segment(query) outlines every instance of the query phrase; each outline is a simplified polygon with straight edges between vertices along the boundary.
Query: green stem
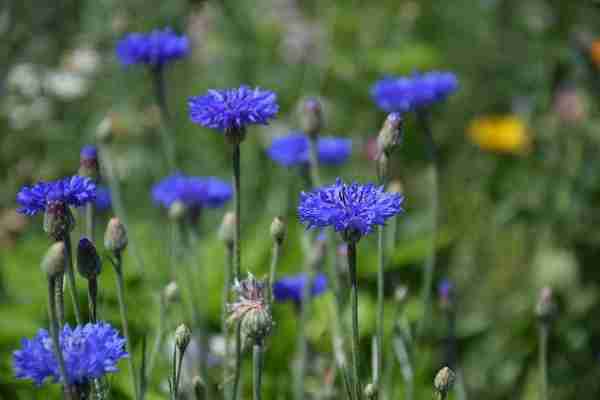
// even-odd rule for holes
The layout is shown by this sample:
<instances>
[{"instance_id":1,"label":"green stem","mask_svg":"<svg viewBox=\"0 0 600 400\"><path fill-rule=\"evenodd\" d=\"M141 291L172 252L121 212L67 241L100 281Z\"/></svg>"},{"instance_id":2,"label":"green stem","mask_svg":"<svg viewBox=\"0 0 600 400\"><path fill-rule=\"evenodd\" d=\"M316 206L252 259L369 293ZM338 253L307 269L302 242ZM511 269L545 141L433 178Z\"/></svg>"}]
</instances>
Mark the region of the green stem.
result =
<instances>
[{"instance_id":1,"label":"green stem","mask_svg":"<svg viewBox=\"0 0 600 400\"><path fill-rule=\"evenodd\" d=\"M166 301L165 297L161 293L159 300L159 321L156 335L152 350L150 356L147 371L145 371L147 381L150 379L154 366L157 355L159 354L162 341L164 335L164 331L166 315Z\"/></svg>"},{"instance_id":2,"label":"green stem","mask_svg":"<svg viewBox=\"0 0 600 400\"><path fill-rule=\"evenodd\" d=\"M57 322L60 328L64 325L65 319L64 294L64 273L53 278L55 281L55 285L54 289L55 293L55 303L56 310Z\"/></svg>"},{"instance_id":3,"label":"green stem","mask_svg":"<svg viewBox=\"0 0 600 400\"><path fill-rule=\"evenodd\" d=\"M384 243L384 226L378 226L378 261L377 284L377 314L376 329L375 352L375 359L373 377L373 382L376 387L380 389L380 381L383 364L383 350L384 322L384 268L385 264ZM378 398L380 390L377 390L374 398Z\"/></svg>"},{"instance_id":4,"label":"green stem","mask_svg":"<svg viewBox=\"0 0 600 400\"><path fill-rule=\"evenodd\" d=\"M127 317L127 309L124 297L124 284L122 270L122 256L120 252L115 253L116 262L112 263L115 269L117 285L117 294L118 298L120 315L123 329L124 336L126 341L126 350L129 354L128 360L135 400L139 399L137 382L132 349L132 343L130 338Z\"/></svg>"},{"instance_id":5,"label":"green stem","mask_svg":"<svg viewBox=\"0 0 600 400\"><path fill-rule=\"evenodd\" d=\"M262 345L258 340L253 347L253 400L261 400L261 389L262 367Z\"/></svg>"},{"instance_id":6,"label":"green stem","mask_svg":"<svg viewBox=\"0 0 600 400\"><path fill-rule=\"evenodd\" d=\"M79 303L77 297L77 292L76 283L72 260L72 254L71 239L68 233L64 236L63 240L65 247L65 267L68 283L70 295L74 306L74 311L77 325L81 325L82 323L81 313Z\"/></svg>"},{"instance_id":7,"label":"green stem","mask_svg":"<svg viewBox=\"0 0 600 400\"><path fill-rule=\"evenodd\" d=\"M91 202L86 205L85 210L86 232L86 234L90 241L94 242L95 234L95 207L93 202Z\"/></svg>"},{"instance_id":8,"label":"green stem","mask_svg":"<svg viewBox=\"0 0 600 400\"><path fill-rule=\"evenodd\" d=\"M159 132L160 132L166 159L169 170L175 170L175 148L172 135L168 128L171 120L167 105L166 96L166 89L164 75L164 67L157 67L152 69L156 101L157 101L160 110L161 118L161 122Z\"/></svg>"},{"instance_id":9,"label":"green stem","mask_svg":"<svg viewBox=\"0 0 600 400\"><path fill-rule=\"evenodd\" d=\"M231 280L233 273L233 247L226 243L226 263L222 299L222 330L225 342L225 360L223 364L223 379L225 394L225 398L231 398L231 385L227 384L229 378L230 366L229 360L230 350L230 343L229 336L227 332L227 314L228 310L229 296L231 289Z\"/></svg>"},{"instance_id":10,"label":"green stem","mask_svg":"<svg viewBox=\"0 0 600 400\"><path fill-rule=\"evenodd\" d=\"M548 341L549 333L549 324L545 322L540 322L539 331L539 357L540 379L540 400L548 400L548 387L547 370L548 366L547 361Z\"/></svg>"},{"instance_id":11,"label":"green stem","mask_svg":"<svg viewBox=\"0 0 600 400\"><path fill-rule=\"evenodd\" d=\"M275 281L276 272L280 257L281 249L281 243L277 241L274 241L271 262L270 266L269 281L269 293L268 291L269 299L269 304L271 304L273 300L273 285Z\"/></svg>"},{"instance_id":12,"label":"green stem","mask_svg":"<svg viewBox=\"0 0 600 400\"><path fill-rule=\"evenodd\" d=\"M241 206L240 195L240 143L233 143L232 162L234 185L233 196L234 202L235 224L233 250L233 265L234 275L236 280L241 280L241 249L240 245L241 231L240 204ZM237 400L238 396L238 391L241 374L241 331L239 323L236 331L235 342L236 349L235 358L235 367L232 399Z\"/></svg>"},{"instance_id":13,"label":"green stem","mask_svg":"<svg viewBox=\"0 0 600 400\"><path fill-rule=\"evenodd\" d=\"M241 320L237 325L236 331L235 350L235 366L234 379L232 393L232 399L235 400L237 399L239 391L240 376L241 370L241 327Z\"/></svg>"},{"instance_id":14,"label":"green stem","mask_svg":"<svg viewBox=\"0 0 600 400\"><path fill-rule=\"evenodd\" d=\"M425 266L424 277L421 295L423 306L423 316L419 324L418 331L419 336L423 334L429 323L429 316L431 305L431 296L435 266L438 229L439 195L439 189L437 159L437 151L433 137L429 121L428 116L425 112L419 112L417 115L419 123L424 134L430 163L430 181L431 199L431 241L427 257L425 261Z\"/></svg>"},{"instance_id":15,"label":"green stem","mask_svg":"<svg viewBox=\"0 0 600 400\"><path fill-rule=\"evenodd\" d=\"M93 277L88 280L88 300L90 316L90 320L93 324L97 322L97 278Z\"/></svg>"},{"instance_id":16,"label":"green stem","mask_svg":"<svg viewBox=\"0 0 600 400\"><path fill-rule=\"evenodd\" d=\"M313 187L318 187L321 183L319 170L318 153L318 146L316 137L311 137L309 141L309 160L310 174Z\"/></svg>"},{"instance_id":17,"label":"green stem","mask_svg":"<svg viewBox=\"0 0 600 400\"><path fill-rule=\"evenodd\" d=\"M71 400L71 392L69 388L66 370L62 352L60 348L59 335L59 329L56 312L55 295L56 289L55 287L56 277L48 277L48 307L50 326L50 333L52 338L54 355L58 361L59 371L62 380L65 387L64 396L66 400Z\"/></svg>"},{"instance_id":18,"label":"green stem","mask_svg":"<svg viewBox=\"0 0 600 400\"><path fill-rule=\"evenodd\" d=\"M175 399L178 399L178 395L181 376L181 370L184 354L184 352L177 350L176 349L177 360L177 364L175 376L174 391L175 395Z\"/></svg>"},{"instance_id":19,"label":"green stem","mask_svg":"<svg viewBox=\"0 0 600 400\"><path fill-rule=\"evenodd\" d=\"M348 265L350 278L351 292L352 327L352 335L351 348L353 368L353 379L356 399L359 400L362 398L362 386L360 380L359 349L359 338L358 315L358 290L356 258L356 243L350 242L348 245Z\"/></svg>"}]
</instances>

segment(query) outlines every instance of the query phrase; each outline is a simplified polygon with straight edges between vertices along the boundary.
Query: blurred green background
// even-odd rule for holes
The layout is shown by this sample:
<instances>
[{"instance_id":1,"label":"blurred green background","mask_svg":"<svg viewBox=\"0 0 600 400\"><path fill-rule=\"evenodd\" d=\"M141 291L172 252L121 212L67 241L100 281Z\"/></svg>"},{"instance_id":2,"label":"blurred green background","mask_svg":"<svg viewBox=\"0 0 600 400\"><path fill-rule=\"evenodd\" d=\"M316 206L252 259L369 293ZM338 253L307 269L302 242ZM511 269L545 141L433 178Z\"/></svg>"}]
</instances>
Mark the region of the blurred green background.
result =
<instances>
[{"instance_id":1,"label":"blurred green background","mask_svg":"<svg viewBox=\"0 0 600 400\"><path fill-rule=\"evenodd\" d=\"M534 309L539 290L549 284L557 294L558 314L550 335L550 394L552 399L591 399L600 396L600 323L594 312L599 308L600 212L600 114L600 42L596 42L600 7L593 1L531 0L376 1L342 0L207 0L163 2L101 0L9 1L0 7L0 281L0 399L58 399L57 385L37 388L30 382L14 380L10 357L20 340L47 326L44 278L38 265L49 243L41 228L41 217L24 219L15 214L15 196L21 185L76 173L81 145L94 143L100 124L115 136L109 147L128 211L130 235L144 264L140 269L131 248L126 257L127 298L137 358L144 336L150 344L158 321L158 295L171 278L168 217L151 203L150 186L168 174L160 143L159 120L149 72L141 67L124 68L115 60L114 45L126 33L170 26L191 38L191 56L167 68L168 102L173 115L178 167L187 174L229 177L229 152L220 135L192 124L187 118L187 98L213 88L233 87L245 83L271 89L278 94L282 112L269 127L252 128L242 148L242 208L244 268L262 277L268 270L271 242L267 229L274 215L288 215L289 232L280 273L300 271L304 262L299 225L287 192L301 188L301 178L269 161L264 150L272 138L298 127L297 103L306 96L320 96L326 111L326 132L353 138L352 163L324 171L327 182L338 176L363 181L376 179L368 145L386 117L371 102L369 87L382 76L436 68L456 72L461 89L432 111L434 136L439 147L441 227L435 280L452 279L457 291L457 351L468 399L538 399L537 330ZM399 237L386 272L388 371L395 399L404 396L402 375L391 347L395 288L403 285L408 288L401 319L403 326L414 326L423 312L419 299L423 262L431 236L428 220L430 199L424 140L409 116L401 150L396 153L392 174L404 185L406 212L399 220ZM190 278L203 287L195 297L206 313L211 334L219 334L224 249L216 234L223 210L209 210L201 218L202 241L191 261ZM266 400L290 397L296 326L295 309L290 305L275 306L276 327L268 343L264 384ZM431 399L433 375L444 363L446 320L436 301L425 341L414 349L415 398ZM307 387L311 398L319 396L332 353L328 327L331 301L330 294L314 300L309 327L311 355ZM374 236L360 243L361 328L364 365L368 364L374 323L376 254ZM107 262L101 278L100 316L119 327L113 272ZM167 348L158 360L148 398L166 398ZM110 380L113 399L131 397L126 362ZM185 301L169 306L168 331L189 318L189 304ZM220 368L211 368L212 385L220 382ZM99 235L109 215L100 216ZM244 393L249 396L249 373Z\"/></svg>"}]
</instances>

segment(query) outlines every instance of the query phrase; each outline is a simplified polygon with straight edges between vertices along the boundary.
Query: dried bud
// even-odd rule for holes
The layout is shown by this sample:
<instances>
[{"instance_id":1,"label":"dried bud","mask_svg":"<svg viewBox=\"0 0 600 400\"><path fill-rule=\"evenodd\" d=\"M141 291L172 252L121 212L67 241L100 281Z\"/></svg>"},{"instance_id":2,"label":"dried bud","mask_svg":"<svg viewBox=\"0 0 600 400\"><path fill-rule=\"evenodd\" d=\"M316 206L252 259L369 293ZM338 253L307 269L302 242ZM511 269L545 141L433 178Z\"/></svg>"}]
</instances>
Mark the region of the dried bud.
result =
<instances>
[{"instance_id":1,"label":"dried bud","mask_svg":"<svg viewBox=\"0 0 600 400\"><path fill-rule=\"evenodd\" d=\"M234 303L230 304L228 308L231 314L228 320L230 323L239 321L241 324L241 332L245 343L262 341L271 331L273 323L270 309L265 294L265 286L264 282L256 279L253 275L249 273L247 278L241 282L236 281L233 288L236 295L236 299Z\"/></svg>"},{"instance_id":2,"label":"dried bud","mask_svg":"<svg viewBox=\"0 0 600 400\"><path fill-rule=\"evenodd\" d=\"M54 240L61 240L75 228L75 220L68 206L64 202L51 201L47 206L44 214L43 227L44 231Z\"/></svg>"},{"instance_id":3,"label":"dried bud","mask_svg":"<svg viewBox=\"0 0 600 400\"><path fill-rule=\"evenodd\" d=\"M175 302L179 300L179 289L177 283L174 281L172 281L166 285L163 292L165 300L168 302Z\"/></svg>"},{"instance_id":4,"label":"dried bud","mask_svg":"<svg viewBox=\"0 0 600 400\"><path fill-rule=\"evenodd\" d=\"M65 246L63 241L52 244L44 256L41 263L41 268L46 274L49 279L58 276L64 272L65 264Z\"/></svg>"},{"instance_id":5,"label":"dried bud","mask_svg":"<svg viewBox=\"0 0 600 400\"><path fill-rule=\"evenodd\" d=\"M219 238L228 246L233 246L235 228L236 222L236 218L234 212L228 212L224 215L218 234Z\"/></svg>"},{"instance_id":6,"label":"dried bud","mask_svg":"<svg viewBox=\"0 0 600 400\"><path fill-rule=\"evenodd\" d=\"M377 140L379 157L383 153L390 154L393 149L400 144L402 135L402 116L398 113L390 113L386 119L383 126L380 131Z\"/></svg>"},{"instance_id":7,"label":"dried bud","mask_svg":"<svg viewBox=\"0 0 600 400\"><path fill-rule=\"evenodd\" d=\"M175 344L180 353L183 354L185 351L191 340L191 336L192 334L189 328L184 324L180 324L177 328L175 332Z\"/></svg>"},{"instance_id":8,"label":"dried bud","mask_svg":"<svg viewBox=\"0 0 600 400\"><path fill-rule=\"evenodd\" d=\"M300 112L301 126L302 130L311 138L315 138L321 130L323 125L322 108L320 102L315 98L311 98L306 100L302 103Z\"/></svg>"},{"instance_id":9,"label":"dried bud","mask_svg":"<svg viewBox=\"0 0 600 400\"><path fill-rule=\"evenodd\" d=\"M99 143L107 144L112 140L113 134L113 118L111 115L107 115L99 124L97 128L95 133L96 139Z\"/></svg>"},{"instance_id":10,"label":"dried bud","mask_svg":"<svg viewBox=\"0 0 600 400\"><path fill-rule=\"evenodd\" d=\"M106 249L110 251L115 253L119 253L123 251L127 246L128 242L127 233L125 227L117 217L112 217L108 223L104 238L104 245Z\"/></svg>"},{"instance_id":11,"label":"dried bud","mask_svg":"<svg viewBox=\"0 0 600 400\"><path fill-rule=\"evenodd\" d=\"M96 146L88 145L83 147L80 153L80 167L78 173L81 176L88 177L94 181L98 181L100 177L99 165L98 158L98 152Z\"/></svg>"},{"instance_id":12,"label":"dried bud","mask_svg":"<svg viewBox=\"0 0 600 400\"><path fill-rule=\"evenodd\" d=\"M443 367L437 374L434 380L434 386L436 391L443 397L450 391L454 383L455 379L455 374L449 367Z\"/></svg>"},{"instance_id":13,"label":"dried bud","mask_svg":"<svg viewBox=\"0 0 600 400\"><path fill-rule=\"evenodd\" d=\"M545 287L541 290L536 309L536 314L539 319L543 322L547 322L551 321L554 316L556 312L556 306L552 289L549 287Z\"/></svg>"},{"instance_id":14,"label":"dried bud","mask_svg":"<svg viewBox=\"0 0 600 400\"><path fill-rule=\"evenodd\" d=\"M375 399L377 396L377 392L378 392L376 384L370 383L366 385L364 389L364 394L367 399Z\"/></svg>"},{"instance_id":15,"label":"dried bud","mask_svg":"<svg viewBox=\"0 0 600 400\"><path fill-rule=\"evenodd\" d=\"M101 273L101 262L95 247L91 241L86 238L81 238L78 244L77 251L77 269L80 275L81 275L86 279L94 279Z\"/></svg>"},{"instance_id":16,"label":"dried bud","mask_svg":"<svg viewBox=\"0 0 600 400\"><path fill-rule=\"evenodd\" d=\"M179 201L174 201L169 208L168 215L171 220L176 221L180 221L185 215L187 210L185 205L183 202Z\"/></svg>"},{"instance_id":17,"label":"dried bud","mask_svg":"<svg viewBox=\"0 0 600 400\"><path fill-rule=\"evenodd\" d=\"M286 224L282 217L275 217L272 222L270 229L270 233L274 241L281 245L285 237L286 231Z\"/></svg>"}]
</instances>

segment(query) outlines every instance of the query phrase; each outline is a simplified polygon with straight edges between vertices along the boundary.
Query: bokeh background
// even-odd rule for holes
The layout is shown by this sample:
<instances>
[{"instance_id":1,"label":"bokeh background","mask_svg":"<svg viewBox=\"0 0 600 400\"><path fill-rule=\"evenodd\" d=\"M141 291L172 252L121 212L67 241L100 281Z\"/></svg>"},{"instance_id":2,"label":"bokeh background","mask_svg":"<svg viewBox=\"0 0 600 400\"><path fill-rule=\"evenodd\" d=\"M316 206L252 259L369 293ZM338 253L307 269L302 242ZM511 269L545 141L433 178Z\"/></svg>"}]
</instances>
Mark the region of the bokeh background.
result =
<instances>
[{"instance_id":1,"label":"bokeh background","mask_svg":"<svg viewBox=\"0 0 600 400\"><path fill-rule=\"evenodd\" d=\"M132 237L143 264L142 268L130 250L126 259L127 296L136 351L145 337L150 341L157 323L158 294L169 281L168 221L165 212L152 205L150 186L168 174L159 136L160 115L154 100L150 73L142 67L122 67L116 60L114 45L124 34L169 26L191 38L192 55L167 69L167 98L173 117L178 166L184 173L229 178L229 152L220 135L192 124L187 117L187 98L212 88L233 87L246 82L276 91L282 111L271 126L251 129L242 153L244 267L260 276L268 271L271 241L267 231L274 215L287 215L290 231L280 272L299 272L306 257L301 247L302 228L298 223L288 188L301 188L301 177L274 164L264 152L272 138L298 127L297 103L306 96L320 96L325 108L327 133L353 138L353 153L350 163L323 171L328 182L338 176L362 181L375 180L371 144L385 116L370 99L369 88L379 77L437 69L455 72L461 89L432 111L433 131L439 149L440 231L435 282L450 278L457 290L457 354L469 398L504 399L537 399L537 328L534 310L540 288L551 285L557 297L558 311L550 336L549 375L552 399L596 399L600 394L599 262L600 258L600 135L599 124L600 56L599 5L593 1L529 0L378 1L342 0L174 0L161 2L101 0L9 1L0 5L0 300L0 399L58 399L58 387L35 388L32 383L14 380L10 356L22 338L47 325L44 279L38 264L48 245L39 217L25 218L16 214L15 196L21 185L76 173L81 145L93 144L98 130L111 130L113 165L122 188ZM401 151L396 152L392 174L402 182L407 208L398 225L399 238L386 271L388 333L395 322L394 290L402 285L409 289L400 314L403 325L413 327L423 311L419 299L423 263L431 236L429 221L430 190L424 141L411 116L407 119ZM216 232L224 210L211 210L202 215L202 239L191 278L205 286L195 299L205 308L211 333L219 334L224 251ZM265 399L289 398L296 328L294 307L279 304L275 310L276 327L266 353ZM436 301L426 341L414 355L415 398L431 398L433 375L444 363L446 320ZM331 295L315 299L309 324L311 355L307 388L317 398L331 351L328 328ZM361 242L360 261L362 346L366 365L374 323L376 253L374 237ZM100 316L120 327L113 273L106 262L101 279ZM166 349L155 371L148 399L165 398L168 358ZM114 399L131 397L126 362L110 381ZM403 398L402 372L390 346L388 367L396 398ZM189 305L184 301L169 308L168 330L189 318ZM99 232L112 212L100 216ZM216 383L220 377L217 365L212 373Z\"/></svg>"}]
</instances>

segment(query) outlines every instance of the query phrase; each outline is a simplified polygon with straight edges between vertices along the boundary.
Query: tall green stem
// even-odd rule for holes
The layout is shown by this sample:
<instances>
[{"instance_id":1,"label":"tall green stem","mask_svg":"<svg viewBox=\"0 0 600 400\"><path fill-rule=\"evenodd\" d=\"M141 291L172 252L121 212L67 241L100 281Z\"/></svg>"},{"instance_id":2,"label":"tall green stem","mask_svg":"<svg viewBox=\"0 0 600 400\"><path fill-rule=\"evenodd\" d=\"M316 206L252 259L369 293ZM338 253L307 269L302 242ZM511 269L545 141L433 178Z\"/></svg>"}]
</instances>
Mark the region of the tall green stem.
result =
<instances>
[{"instance_id":1,"label":"tall green stem","mask_svg":"<svg viewBox=\"0 0 600 400\"><path fill-rule=\"evenodd\" d=\"M93 324L97 322L97 290L98 292L97 283L97 277L91 277L88 281L88 301L90 316L90 320Z\"/></svg>"},{"instance_id":2,"label":"tall green stem","mask_svg":"<svg viewBox=\"0 0 600 400\"><path fill-rule=\"evenodd\" d=\"M161 294L159 300L159 319L156 336L150 356L147 369L144 373L146 374L146 380L150 380L150 379L154 366L157 355L159 354L162 341L164 335L164 331L166 315L166 304L167 300L163 294ZM142 397L143 399L143 392Z\"/></svg>"},{"instance_id":3,"label":"tall green stem","mask_svg":"<svg viewBox=\"0 0 600 400\"><path fill-rule=\"evenodd\" d=\"M237 323L236 331L235 350L235 372L233 386L231 395L233 400L237 399L239 393L239 389L241 366L241 357L242 353L241 344L241 321Z\"/></svg>"},{"instance_id":4,"label":"tall green stem","mask_svg":"<svg viewBox=\"0 0 600 400\"><path fill-rule=\"evenodd\" d=\"M65 386L64 395L65 400L72 400L71 392L68 386L68 382L66 370L62 352L60 348L59 335L59 327L57 319L55 297L56 288L55 287L56 277L48 277L48 307L50 326L50 332L53 344L53 350L58 363L60 376Z\"/></svg>"},{"instance_id":5,"label":"tall green stem","mask_svg":"<svg viewBox=\"0 0 600 400\"><path fill-rule=\"evenodd\" d=\"M120 315L123 329L124 336L126 341L126 350L129 354L128 360L131 378L133 386L134 396L134 400L139 400L138 389L136 374L136 370L134 364L134 360L127 318L127 309L124 296L124 283L122 269L122 256L120 252L115 253L115 261L113 264L116 274L117 288L117 294L118 298Z\"/></svg>"},{"instance_id":6,"label":"tall green stem","mask_svg":"<svg viewBox=\"0 0 600 400\"><path fill-rule=\"evenodd\" d=\"M240 144L236 142L233 146L232 161L234 185L233 197L234 199L235 226L234 232L233 255L233 263L234 275L236 280L241 280L241 245L240 240L241 236L240 213L241 206L240 195ZM235 341L236 344L234 382L233 386L232 399L236 400L238 395L238 390L241 373L241 330L239 326L237 327Z\"/></svg>"},{"instance_id":7,"label":"tall green stem","mask_svg":"<svg viewBox=\"0 0 600 400\"><path fill-rule=\"evenodd\" d=\"M547 400L548 396L547 359L548 344L549 330L549 323L541 321L539 325L539 357L540 379L540 400Z\"/></svg>"},{"instance_id":8,"label":"tall green stem","mask_svg":"<svg viewBox=\"0 0 600 400\"><path fill-rule=\"evenodd\" d=\"M172 132L169 132L170 120L170 116L166 99L166 89L164 75L164 67L157 67L152 69L155 93L156 100L159 106L161 117L160 132L166 159L169 170L175 169L175 147L173 141Z\"/></svg>"},{"instance_id":9,"label":"tall green stem","mask_svg":"<svg viewBox=\"0 0 600 400\"><path fill-rule=\"evenodd\" d=\"M313 187L318 187L321 183L319 169L318 155L318 151L317 138L312 136L309 141L309 152L310 174Z\"/></svg>"},{"instance_id":10,"label":"tall green stem","mask_svg":"<svg viewBox=\"0 0 600 400\"><path fill-rule=\"evenodd\" d=\"M350 242L348 245L348 265L350 278L351 292L352 327L352 337L351 348L353 368L353 379L356 399L359 400L362 398L362 386L360 380L359 349L358 307L358 286L357 277L356 254L356 243Z\"/></svg>"},{"instance_id":11,"label":"tall green stem","mask_svg":"<svg viewBox=\"0 0 600 400\"><path fill-rule=\"evenodd\" d=\"M65 320L64 294L64 273L60 274L53 278L55 281L54 292L55 298L56 316L58 325L62 328L64 324Z\"/></svg>"},{"instance_id":12,"label":"tall green stem","mask_svg":"<svg viewBox=\"0 0 600 400\"><path fill-rule=\"evenodd\" d=\"M421 295L423 306L423 316L419 324L418 330L418 334L422 335L429 323L429 316L431 305L431 296L435 266L438 228L439 191L437 157L437 151L430 125L428 116L425 111L417 112L418 121L425 138L430 165L429 169L430 175L431 205L431 239L429 251L425 263L424 277Z\"/></svg>"},{"instance_id":13,"label":"tall green stem","mask_svg":"<svg viewBox=\"0 0 600 400\"><path fill-rule=\"evenodd\" d=\"M269 305L273 300L273 285L275 281L276 272L280 257L281 249L281 243L275 239L273 246L271 261L270 267L269 280L269 294L268 292L269 300Z\"/></svg>"},{"instance_id":14,"label":"tall green stem","mask_svg":"<svg viewBox=\"0 0 600 400\"><path fill-rule=\"evenodd\" d=\"M90 240L90 241L94 242L95 236L95 206L93 202L91 202L86 205L85 210L86 231L86 235Z\"/></svg>"},{"instance_id":15,"label":"tall green stem","mask_svg":"<svg viewBox=\"0 0 600 400\"><path fill-rule=\"evenodd\" d=\"M261 389L262 367L262 346L261 342L257 341L253 347L253 400L261 400Z\"/></svg>"},{"instance_id":16,"label":"tall green stem","mask_svg":"<svg viewBox=\"0 0 600 400\"><path fill-rule=\"evenodd\" d=\"M380 381L383 365L383 350L384 322L384 268L385 264L384 251L384 226L378 226L378 262L377 285L377 314L375 352L375 359L373 377L373 382L377 389L380 389ZM375 398L378 398L380 390L376 390Z\"/></svg>"},{"instance_id":17,"label":"tall green stem","mask_svg":"<svg viewBox=\"0 0 600 400\"><path fill-rule=\"evenodd\" d=\"M75 316L77 325L81 325L82 323L81 313L79 303L77 297L77 292L75 276L73 267L72 256L72 251L70 235L68 233L64 235L63 241L65 246L65 267L68 283L70 295L73 303Z\"/></svg>"},{"instance_id":18,"label":"tall green stem","mask_svg":"<svg viewBox=\"0 0 600 400\"><path fill-rule=\"evenodd\" d=\"M229 361L230 349L230 343L229 336L227 332L227 314L228 310L229 296L231 289L231 282L233 274L233 246L228 243L226 245L226 261L224 281L222 297L222 330L225 342L225 361L223 364L223 379L225 395L226 399L232 397L231 389L231 385L226 383L229 379L230 365Z\"/></svg>"}]
</instances>

